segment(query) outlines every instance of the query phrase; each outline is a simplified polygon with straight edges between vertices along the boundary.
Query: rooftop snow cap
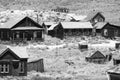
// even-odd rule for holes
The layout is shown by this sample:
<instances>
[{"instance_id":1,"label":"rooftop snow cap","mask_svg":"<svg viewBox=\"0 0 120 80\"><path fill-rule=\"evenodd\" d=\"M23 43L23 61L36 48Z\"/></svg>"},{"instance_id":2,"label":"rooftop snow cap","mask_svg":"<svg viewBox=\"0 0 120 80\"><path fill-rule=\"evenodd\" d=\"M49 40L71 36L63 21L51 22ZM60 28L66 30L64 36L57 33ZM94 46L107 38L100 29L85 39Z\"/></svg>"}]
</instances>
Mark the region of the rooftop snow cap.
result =
<instances>
[{"instance_id":1,"label":"rooftop snow cap","mask_svg":"<svg viewBox=\"0 0 120 80\"><path fill-rule=\"evenodd\" d=\"M28 53L26 49L27 48L21 47L15 47L7 46L7 48L8 48L14 52L18 57L23 58L28 58Z\"/></svg>"},{"instance_id":2,"label":"rooftop snow cap","mask_svg":"<svg viewBox=\"0 0 120 80\"><path fill-rule=\"evenodd\" d=\"M91 23L89 22L60 22L60 23L64 29L92 29L93 27ZM52 30L59 24L54 24L47 30Z\"/></svg>"}]
</instances>

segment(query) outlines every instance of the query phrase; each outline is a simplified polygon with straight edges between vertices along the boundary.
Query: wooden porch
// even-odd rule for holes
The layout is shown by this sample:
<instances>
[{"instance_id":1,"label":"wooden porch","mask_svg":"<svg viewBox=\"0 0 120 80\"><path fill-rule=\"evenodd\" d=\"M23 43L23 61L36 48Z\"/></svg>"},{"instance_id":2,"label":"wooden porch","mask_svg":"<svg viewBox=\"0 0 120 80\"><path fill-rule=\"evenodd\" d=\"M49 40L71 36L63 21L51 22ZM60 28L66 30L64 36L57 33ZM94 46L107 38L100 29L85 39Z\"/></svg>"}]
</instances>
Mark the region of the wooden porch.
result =
<instances>
[{"instance_id":1,"label":"wooden porch","mask_svg":"<svg viewBox=\"0 0 120 80\"><path fill-rule=\"evenodd\" d=\"M43 38L43 34L42 30L40 31L33 30L25 31L19 31L13 30L11 33L11 35L10 40L15 41L19 41L20 40L25 41L38 40L42 40Z\"/></svg>"}]
</instances>

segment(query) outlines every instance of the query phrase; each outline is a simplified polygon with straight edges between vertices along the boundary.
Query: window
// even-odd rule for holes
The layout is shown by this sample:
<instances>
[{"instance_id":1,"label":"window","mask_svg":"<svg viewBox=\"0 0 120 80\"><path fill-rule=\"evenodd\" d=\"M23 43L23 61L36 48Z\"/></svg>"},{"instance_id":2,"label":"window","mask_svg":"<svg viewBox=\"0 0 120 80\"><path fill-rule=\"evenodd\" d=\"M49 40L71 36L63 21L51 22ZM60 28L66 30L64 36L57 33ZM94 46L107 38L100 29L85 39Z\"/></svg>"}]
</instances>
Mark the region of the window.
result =
<instances>
[{"instance_id":1,"label":"window","mask_svg":"<svg viewBox=\"0 0 120 80\"><path fill-rule=\"evenodd\" d=\"M106 29L104 29L104 36L108 36L108 30Z\"/></svg>"},{"instance_id":2,"label":"window","mask_svg":"<svg viewBox=\"0 0 120 80\"><path fill-rule=\"evenodd\" d=\"M9 73L9 64L2 64L0 65L1 71L0 72L3 73Z\"/></svg>"},{"instance_id":3,"label":"window","mask_svg":"<svg viewBox=\"0 0 120 80\"><path fill-rule=\"evenodd\" d=\"M97 23L99 21L96 19L94 19L94 22Z\"/></svg>"},{"instance_id":4,"label":"window","mask_svg":"<svg viewBox=\"0 0 120 80\"><path fill-rule=\"evenodd\" d=\"M98 19L99 22L103 22L103 19L101 18Z\"/></svg>"},{"instance_id":5,"label":"window","mask_svg":"<svg viewBox=\"0 0 120 80\"><path fill-rule=\"evenodd\" d=\"M19 64L20 68L20 73L24 73L24 62L20 62Z\"/></svg>"}]
</instances>

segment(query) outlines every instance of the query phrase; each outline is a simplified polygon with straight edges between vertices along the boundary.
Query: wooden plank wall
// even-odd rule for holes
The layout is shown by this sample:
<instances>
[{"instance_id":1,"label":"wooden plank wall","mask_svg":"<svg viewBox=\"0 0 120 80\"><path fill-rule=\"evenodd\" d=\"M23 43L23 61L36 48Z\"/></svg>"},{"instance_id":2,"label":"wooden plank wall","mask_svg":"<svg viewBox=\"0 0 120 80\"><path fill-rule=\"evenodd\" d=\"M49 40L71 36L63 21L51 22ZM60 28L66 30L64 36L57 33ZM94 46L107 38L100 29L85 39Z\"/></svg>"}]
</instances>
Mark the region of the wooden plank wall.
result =
<instances>
[{"instance_id":1,"label":"wooden plank wall","mask_svg":"<svg viewBox=\"0 0 120 80\"><path fill-rule=\"evenodd\" d=\"M28 71L30 71L34 70L38 72L44 72L44 68L43 59L38 59L40 60L29 62L28 61L27 67Z\"/></svg>"}]
</instances>

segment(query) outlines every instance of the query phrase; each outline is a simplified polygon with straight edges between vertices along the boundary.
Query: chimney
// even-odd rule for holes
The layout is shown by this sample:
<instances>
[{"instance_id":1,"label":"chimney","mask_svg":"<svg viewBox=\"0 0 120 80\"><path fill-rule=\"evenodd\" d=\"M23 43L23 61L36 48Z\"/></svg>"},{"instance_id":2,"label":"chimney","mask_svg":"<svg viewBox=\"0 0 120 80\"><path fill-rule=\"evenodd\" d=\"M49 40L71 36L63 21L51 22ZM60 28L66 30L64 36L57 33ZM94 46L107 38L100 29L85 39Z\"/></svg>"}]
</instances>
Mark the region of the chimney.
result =
<instances>
[{"instance_id":1,"label":"chimney","mask_svg":"<svg viewBox=\"0 0 120 80\"><path fill-rule=\"evenodd\" d=\"M36 14L37 18L37 23L39 23L39 17L38 13Z\"/></svg>"}]
</instances>

